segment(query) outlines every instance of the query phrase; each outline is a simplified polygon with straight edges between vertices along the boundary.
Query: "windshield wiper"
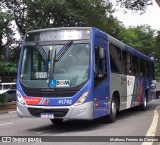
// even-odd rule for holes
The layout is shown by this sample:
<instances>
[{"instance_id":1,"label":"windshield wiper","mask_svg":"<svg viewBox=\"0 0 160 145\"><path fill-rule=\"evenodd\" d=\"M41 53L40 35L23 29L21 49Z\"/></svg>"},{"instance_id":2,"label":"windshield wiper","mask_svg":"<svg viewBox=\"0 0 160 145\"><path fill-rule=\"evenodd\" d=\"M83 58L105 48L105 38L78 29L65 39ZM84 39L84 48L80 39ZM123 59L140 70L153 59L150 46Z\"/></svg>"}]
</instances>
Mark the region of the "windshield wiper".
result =
<instances>
[{"instance_id":1,"label":"windshield wiper","mask_svg":"<svg viewBox=\"0 0 160 145\"><path fill-rule=\"evenodd\" d=\"M63 46L61 50L60 50L57 54L56 56L56 52L54 57L53 60L55 62L61 59L62 56L67 52L71 45L72 45L73 41L69 41L68 43Z\"/></svg>"},{"instance_id":2,"label":"windshield wiper","mask_svg":"<svg viewBox=\"0 0 160 145\"><path fill-rule=\"evenodd\" d=\"M39 45L39 42L37 42L36 45L36 47L39 52L44 60L47 61L48 59L48 57L45 51L42 46Z\"/></svg>"},{"instance_id":3,"label":"windshield wiper","mask_svg":"<svg viewBox=\"0 0 160 145\"><path fill-rule=\"evenodd\" d=\"M51 67L52 73L50 70L50 77L51 75L53 80L54 76L55 63L60 60L63 55L67 52L71 45L72 45L73 41L70 41L64 45L60 51L56 54L57 50L55 47L55 51L54 54L55 52L53 60L53 65L51 65ZM53 74L53 75L52 76L52 74Z\"/></svg>"},{"instance_id":4,"label":"windshield wiper","mask_svg":"<svg viewBox=\"0 0 160 145\"><path fill-rule=\"evenodd\" d=\"M52 64L53 68L52 69L54 75L55 64L56 60L56 51L57 49L55 47L55 52L53 60L53 66Z\"/></svg>"}]
</instances>

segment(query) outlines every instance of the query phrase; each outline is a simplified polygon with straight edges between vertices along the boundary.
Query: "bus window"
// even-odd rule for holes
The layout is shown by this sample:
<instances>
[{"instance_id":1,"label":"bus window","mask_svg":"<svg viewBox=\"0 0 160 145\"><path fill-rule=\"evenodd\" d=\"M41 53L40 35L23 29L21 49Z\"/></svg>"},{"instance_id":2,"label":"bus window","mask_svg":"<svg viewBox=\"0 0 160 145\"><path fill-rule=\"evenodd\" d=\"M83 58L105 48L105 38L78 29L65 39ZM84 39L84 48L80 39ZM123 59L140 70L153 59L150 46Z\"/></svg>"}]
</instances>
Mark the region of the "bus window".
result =
<instances>
[{"instance_id":1,"label":"bus window","mask_svg":"<svg viewBox=\"0 0 160 145\"><path fill-rule=\"evenodd\" d=\"M97 47L95 47L95 71L96 69L95 76L95 84L94 85L95 87L101 83L107 76L107 72L106 57L106 50L105 53L105 59L100 59L99 56L99 48Z\"/></svg>"},{"instance_id":2,"label":"bus window","mask_svg":"<svg viewBox=\"0 0 160 145\"><path fill-rule=\"evenodd\" d=\"M41 78L45 78L43 79L47 78L47 72L48 66L47 61L45 61L36 48L32 48L31 51L31 63L32 61L31 66L31 78L32 80ZM45 50L47 55L48 55L48 52L46 51L48 48L48 46L43 46L44 50Z\"/></svg>"},{"instance_id":3,"label":"bus window","mask_svg":"<svg viewBox=\"0 0 160 145\"><path fill-rule=\"evenodd\" d=\"M111 44L109 46L110 56L110 60L111 70L113 73L117 73L121 74L122 73L121 58L121 49L116 47L117 46L115 46Z\"/></svg>"},{"instance_id":4,"label":"bus window","mask_svg":"<svg viewBox=\"0 0 160 145\"><path fill-rule=\"evenodd\" d=\"M151 73L150 77L154 79L155 77L154 68L154 64L150 63L150 75Z\"/></svg>"},{"instance_id":5,"label":"bus window","mask_svg":"<svg viewBox=\"0 0 160 145\"><path fill-rule=\"evenodd\" d=\"M127 67L126 65L127 69L127 75L131 75L132 74L132 70L131 59L131 54L127 53Z\"/></svg>"},{"instance_id":6,"label":"bus window","mask_svg":"<svg viewBox=\"0 0 160 145\"><path fill-rule=\"evenodd\" d=\"M140 76L145 76L145 61L142 59L140 59L140 64L139 62L140 66Z\"/></svg>"},{"instance_id":7,"label":"bus window","mask_svg":"<svg viewBox=\"0 0 160 145\"><path fill-rule=\"evenodd\" d=\"M146 77L150 77L150 63L146 62Z\"/></svg>"},{"instance_id":8,"label":"bus window","mask_svg":"<svg viewBox=\"0 0 160 145\"><path fill-rule=\"evenodd\" d=\"M133 55L132 56L132 72L134 76L138 76L139 74L139 58Z\"/></svg>"},{"instance_id":9,"label":"bus window","mask_svg":"<svg viewBox=\"0 0 160 145\"><path fill-rule=\"evenodd\" d=\"M121 61L122 63L122 69L124 74L127 74L127 66L126 68L127 64L127 52L123 50L122 51Z\"/></svg>"}]
</instances>

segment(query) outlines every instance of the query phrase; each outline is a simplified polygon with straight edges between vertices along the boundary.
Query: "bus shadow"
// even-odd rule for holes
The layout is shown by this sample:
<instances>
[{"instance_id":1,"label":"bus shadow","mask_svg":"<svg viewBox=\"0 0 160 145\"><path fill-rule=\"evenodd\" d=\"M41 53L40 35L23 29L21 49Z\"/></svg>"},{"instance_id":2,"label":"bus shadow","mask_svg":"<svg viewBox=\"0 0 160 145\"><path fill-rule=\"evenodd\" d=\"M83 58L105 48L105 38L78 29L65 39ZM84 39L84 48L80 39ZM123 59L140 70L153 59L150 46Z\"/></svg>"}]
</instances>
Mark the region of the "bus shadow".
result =
<instances>
[{"instance_id":1,"label":"bus shadow","mask_svg":"<svg viewBox=\"0 0 160 145\"><path fill-rule=\"evenodd\" d=\"M120 120L128 119L132 117L141 116L143 116L144 112L142 111L139 111L137 107L129 109L122 111L120 111L117 115L117 122L113 123L114 124L107 123L105 119L107 119L104 117L97 119L89 121L83 120L66 120L60 125L56 125L51 123L44 126L33 128L28 130L28 131L33 132L38 132L37 136L38 135L42 135L48 133L52 135L56 135L68 132L68 133L75 132L90 131L102 128L107 126L116 125L116 123L119 123ZM146 111L145 112L154 111L156 107L156 105L148 105L148 107ZM48 121L50 121L49 119Z\"/></svg>"},{"instance_id":2,"label":"bus shadow","mask_svg":"<svg viewBox=\"0 0 160 145\"><path fill-rule=\"evenodd\" d=\"M148 104L147 109L146 111L142 111L138 108L140 107L135 107L121 111L117 114L117 120L119 120L132 117L138 116L140 116L138 115L143 116L145 112L147 113L148 112L156 110L154 109L158 106L158 102L156 105L155 102L153 106L153 104Z\"/></svg>"},{"instance_id":3,"label":"bus shadow","mask_svg":"<svg viewBox=\"0 0 160 145\"><path fill-rule=\"evenodd\" d=\"M104 125L100 123L99 122L100 119L95 119L97 120L90 120L92 121L84 120L64 120L64 121L61 125L57 125L53 124L52 123L45 126L40 127L31 129L28 131L35 132L39 132L40 135L42 131L42 134L49 133L58 135L56 134L59 134L69 132L85 131L94 130Z\"/></svg>"}]
</instances>

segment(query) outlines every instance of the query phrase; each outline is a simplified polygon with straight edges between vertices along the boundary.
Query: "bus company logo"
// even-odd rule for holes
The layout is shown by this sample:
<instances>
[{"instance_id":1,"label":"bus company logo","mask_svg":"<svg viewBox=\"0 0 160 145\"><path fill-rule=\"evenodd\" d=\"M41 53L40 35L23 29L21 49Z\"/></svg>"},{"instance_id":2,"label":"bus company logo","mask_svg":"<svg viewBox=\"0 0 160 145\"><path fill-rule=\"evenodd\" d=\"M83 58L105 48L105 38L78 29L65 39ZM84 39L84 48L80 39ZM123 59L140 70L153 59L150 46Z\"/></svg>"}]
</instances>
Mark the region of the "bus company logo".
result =
<instances>
[{"instance_id":1,"label":"bus company logo","mask_svg":"<svg viewBox=\"0 0 160 145\"><path fill-rule=\"evenodd\" d=\"M57 85L64 85L66 83L62 80L58 81L57 80Z\"/></svg>"},{"instance_id":2,"label":"bus company logo","mask_svg":"<svg viewBox=\"0 0 160 145\"><path fill-rule=\"evenodd\" d=\"M50 87L54 88L59 87L69 87L70 85L70 80L51 80L50 83Z\"/></svg>"},{"instance_id":3,"label":"bus company logo","mask_svg":"<svg viewBox=\"0 0 160 145\"><path fill-rule=\"evenodd\" d=\"M68 80L57 80L57 86L69 86L70 85L70 81Z\"/></svg>"}]
</instances>

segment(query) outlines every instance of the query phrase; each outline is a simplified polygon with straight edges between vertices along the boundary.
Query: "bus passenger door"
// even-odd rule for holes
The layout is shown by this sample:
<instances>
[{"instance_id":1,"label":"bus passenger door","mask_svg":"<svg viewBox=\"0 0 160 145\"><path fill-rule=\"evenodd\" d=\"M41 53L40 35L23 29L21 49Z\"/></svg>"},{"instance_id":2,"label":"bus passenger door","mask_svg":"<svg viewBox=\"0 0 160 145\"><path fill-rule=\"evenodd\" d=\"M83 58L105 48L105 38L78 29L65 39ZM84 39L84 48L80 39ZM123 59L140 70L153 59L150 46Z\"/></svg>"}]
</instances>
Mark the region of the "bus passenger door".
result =
<instances>
[{"instance_id":1,"label":"bus passenger door","mask_svg":"<svg viewBox=\"0 0 160 145\"><path fill-rule=\"evenodd\" d=\"M108 62L108 48L107 41L99 37L96 37L95 41L94 54L94 108L93 117L96 118L103 116L107 114L107 110L108 105L106 104L110 103L106 101L108 101L109 93L109 79ZM100 54L103 50L104 57L103 55L103 59Z\"/></svg>"}]
</instances>

